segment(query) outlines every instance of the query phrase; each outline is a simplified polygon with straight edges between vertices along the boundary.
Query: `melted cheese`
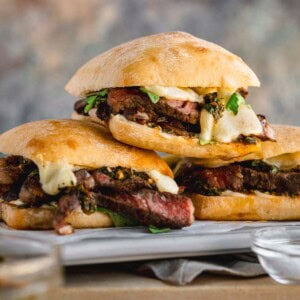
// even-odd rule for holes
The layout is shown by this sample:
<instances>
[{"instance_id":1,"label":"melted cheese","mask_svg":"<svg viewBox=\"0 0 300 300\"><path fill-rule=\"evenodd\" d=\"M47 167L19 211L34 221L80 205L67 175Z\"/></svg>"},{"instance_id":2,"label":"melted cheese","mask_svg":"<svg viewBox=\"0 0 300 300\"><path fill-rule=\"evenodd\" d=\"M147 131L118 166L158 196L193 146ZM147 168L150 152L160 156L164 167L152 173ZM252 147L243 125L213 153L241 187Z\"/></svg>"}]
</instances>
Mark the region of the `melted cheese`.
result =
<instances>
[{"instance_id":1,"label":"melted cheese","mask_svg":"<svg viewBox=\"0 0 300 300\"><path fill-rule=\"evenodd\" d=\"M262 134L263 129L261 124L255 113L251 108L246 105L240 105L237 116L231 111L225 110L222 117L217 121L215 121L212 115L206 109L202 109L200 116L200 125L201 131L200 136L200 140L209 141L213 141L225 143L229 143L237 139L241 135L249 136L250 135L258 135Z\"/></svg>"},{"instance_id":2,"label":"melted cheese","mask_svg":"<svg viewBox=\"0 0 300 300\"><path fill-rule=\"evenodd\" d=\"M51 163L49 162L44 165L39 165L40 183L41 181L42 188L47 194L54 195L58 193L60 188L72 186L76 185L77 180L73 172L73 167L67 163L61 162Z\"/></svg>"},{"instance_id":3,"label":"melted cheese","mask_svg":"<svg viewBox=\"0 0 300 300\"><path fill-rule=\"evenodd\" d=\"M271 165L274 165L280 169L289 169L297 167L299 164L300 166L300 152L295 152L297 153L289 153L270 158L264 160L265 162Z\"/></svg>"},{"instance_id":4,"label":"melted cheese","mask_svg":"<svg viewBox=\"0 0 300 300\"><path fill-rule=\"evenodd\" d=\"M148 172L149 177L153 179L155 182L157 187L160 192L168 192L173 194L177 194L179 189L176 183L173 179L168 176L164 175L159 172L155 170L153 170Z\"/></svg>"},{"instance_id":5,"label":"melted cheese","mask_svg":"<svg viewBox=\"0 0 300 300\"><path fill-rule=\"evenodd\" d=\"M20 199L18 199L8 202L13 205L18 206L24 205L24 201L23 203Z\"/></svg>"},{"instance_id":6,"label":"melted cheese","mask_svg":"<svg viewBox=\"0 0 300 300\"><path fill-rule=\"evenodd\" d=\"M222 192L221 195L222 196L237 197L246 197L246 194L241 193L237 192L234 192L230 190L226 190Z\"/></svg>"},{"instance_id":7,"label":"melted cheese","mask_svg":"<svg viewBox=\"0 0 300 300\"><path fill-rule=\"evenodd\" d=\"M220 100L226 103L230 97L236 90L236 88L222 88L210 87L206 88L200 87L187 88L179 87L174 87L154 86L145 86L145 90L146 89L161 97L164 97L168 99L173 99L187 101L203 103L203 95L211 93L217 93Z\"/></svg>"},{"instance_id":8,"label":"melted cheese","mask_svg":"<svg viewBox=\"0 0 300 300\"><path fill-rule=\"evenodd\" d=\"M254 111L246 105L240 105L237 116L231 111L225 110L222 117L215 123L213 135L213 140L218 142L229 143L237 139L239 135L243 135L247 136L252 135L258 135L262 134L263 130L262 126Z\"/></svg>"},{"instance_id":9,"label":"melted cheese","mask_svg":"<svg viewBox=\"0 0 300 300\"><path fill-rule=\"evenodd\" d=\"M254 193L255 195L260 197L261 198L266 198L270 199L274 198L274 195L269 194L261 192L257 190L255 190Z\"/></svg>"},{"instance_id":10,"label":"melted cheese","mask_svg":"<svg viewBox=\"0 0 300 300\"><path fill-rule=\"evenodd\" d=\"M216 92L218 91L218 88L213 87L209 88L196 87L192 89L197 92L199 95L203 95Z\"/></svg>"},{"instance_id":11,"label":"melted cheese","mask_svg":"<svg viewBox=\"0 0 300 300\"><path fill-rule=\"evenodd\" d=\"M246 194L230 191L232 190L227 190L223 192L222 191L221 196L238 197L248 197L246 196L250 194ZM253 193L257 196L261 198L270 198L268 199L274 198L274 196L270 194L261 192L257 190L253 191Z\"/></svg>"},{"instance_id":12,"label":"melted cheese","mask_svg":"<svg viewBox=\"0 0 300 300\"><path fill-rule=\"evenodd\" d=\"M201 131L199 136L200 140L207 141L211 141L213 138L214 124L215 124L213 115L209 113L206 109L202 109L200 115L200 125Z\"/></svg>"},{"instance_id":13,"label":"melted cheese","mask_svg":"<svg viewBox=\"0 0 300 300\"><path fill-rule=\"evenodd\" d=\"M162 131L161 129L159 132L159 135L167 139L173 139L174 137L174 135L172 134L167 133Z\"/></svg>"},{"instance_id":14,"label":"melted cheese","mask_svg":"<svg viewBox=\"0 0 300 300\"><path fill-rule=\"evenodd\" d=\"M145 89L161 97L164 97L168 99L180 100L187 101L203 103L203 96L197 94L193 89L189 88L170 87L156 86L145 86Z\"/></svg>"}]
</instances>

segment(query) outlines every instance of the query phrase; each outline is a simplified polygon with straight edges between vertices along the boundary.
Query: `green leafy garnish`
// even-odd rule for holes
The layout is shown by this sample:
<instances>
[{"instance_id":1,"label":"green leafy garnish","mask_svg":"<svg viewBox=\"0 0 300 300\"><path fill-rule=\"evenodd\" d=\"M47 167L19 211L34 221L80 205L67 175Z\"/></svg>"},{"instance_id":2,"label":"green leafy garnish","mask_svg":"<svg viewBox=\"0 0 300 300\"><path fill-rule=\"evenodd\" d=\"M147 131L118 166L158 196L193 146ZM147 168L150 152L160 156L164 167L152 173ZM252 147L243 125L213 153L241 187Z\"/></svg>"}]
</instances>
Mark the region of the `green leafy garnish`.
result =
<instances>
[{"instance_id":1,"label":"green leafy garnish","mask_svg":"<svg viewBox=\"0 0 300 300\"><path fill-rule=\"evenodd\" d=\"M200 139L199 141L200 145L214 144L216 142L205 140Z\"/></svg>"},{"instance_id":2,"label":"green leafy garnish","mask_svg":"<svg viewBox=\"0 0 300 300\"><path fill-rule=\"evenodd\" d=\"M153 225L149 225L148 227L149 231L153 234L157 234L169 232L172 230L169 228L159 228Z\"/></svg>"},{"instance_id":3,"label":"green leafy garnish","mask_svg":"<svg viewBox=\"0 0 300 300\"><path fill-rule=\"evenodd\" d=\"M140 89L143 93L147 94L150 99L152 103L156 104L159 101L160 97L154 93L148 90L143 87L140 88Z\"/></svg>"},{"instance_id":4,"label":"green leafy garnish","mask_svg":"<svg viewBox=\"0 0 300 300\"><path fill-rule=\"evenodd\" d=\"M273 165L271 167L271 173L273 174L277 174L275 173L279 172L279 168L277 166Z\"/></svg>"},{"instance_id":5,"label":"green leafy garnish","mask_svg":"<svg viewBox=\"0 0 300 300\"><path fill-rule=\"evenodd\" d=\"M127 217L121 215L117 213L105 208L97 207L97 211L102 212L106 214L111 218L113 223L115 227L124 227L137 226L138 224L138 222L137 221Z\"/></svg>"},{"instance_id":6,"label":"green leafy garnish","mask_svg":"<svg viewBox=\"0 0 300 300\"><path fill-rule=\"evenodd\" d=\"M96 102L97 96L95 95L91 96L90 96L85 99L85 100L87 104L84 108L84 113L88 113L94 106Z\"/></svg>"},{"instance_id":7,"label":"green leafy garnish","mask_svg":"<svg viewBox=\"0 0 300 300\"><path fill-rule=\"evenodd\" d=\"M254 160L250 162L251 166L251 167L260 171L268 172L272 172L270 173L275 174L281 170L275 165L272 165L267 163L262 160Z\"/></svg>"},{"instance_id":8,"label":"green leafy garnish","mask_svg":"<svg viewBox=\"0 0 300 300\"><path fill-rule=\"evenodd\" d=\"M95 94L89 96L84 99L84 100L87 104L84 108L84 113L88 113L92 108L96 106L97 103L104 101L107 99L108 91L107 89L103 89L101 90Z\"/></svg>"},{"instance_id":9,"label":"green leafy garnish","mask_svg":"<svg viewBox=\"0 0 300 300\"><path fill-rule=\"evenodd\" d=\"M52 207L57 208L57 202L53 201L52 201L48 203L50 204L49 205Z\"/></svg>"},{"instance_id":10,"label":"green leafy garnish","mask_svg":"<svg viewBox=\"0 0 300 300\"><path fill-rule=\"evenodd\" d=\"M261 166L262 162L259 160L255 160L251 161L251 166L253 167L257 167Z\"/></svg>"},{"instance_id":11,"label":"green leafy garnish","mask_svg":"<svg viewBox=\"0 0 300 300\"><path fill-rule=\"evenodd\" d=\"M107 214L112 220L113 223L115 227L130 227L137 226L139 225L137 221L128 217L126 217L110 210L105 208L99 207L97 207L97 211ZM150 232L154 234L165 233L171 231L171 229L169 228L159 228L153 225L149 225L148 228Z\"/></svg>"},{"instance_id":12,"label":"green leafy garnish","mask_svg":"<svg viewBox=\"0 0 300 300\"><path fill-rule=\"evenodd\" d=\"M226 109L229 110L231 110L236 116L238 112L238 110L240 105L245 104L249 106L250 108L250 106L245 100L238 92L236 92L232 94L228 101L226 105Z\"/></svg>"}]
</instances>

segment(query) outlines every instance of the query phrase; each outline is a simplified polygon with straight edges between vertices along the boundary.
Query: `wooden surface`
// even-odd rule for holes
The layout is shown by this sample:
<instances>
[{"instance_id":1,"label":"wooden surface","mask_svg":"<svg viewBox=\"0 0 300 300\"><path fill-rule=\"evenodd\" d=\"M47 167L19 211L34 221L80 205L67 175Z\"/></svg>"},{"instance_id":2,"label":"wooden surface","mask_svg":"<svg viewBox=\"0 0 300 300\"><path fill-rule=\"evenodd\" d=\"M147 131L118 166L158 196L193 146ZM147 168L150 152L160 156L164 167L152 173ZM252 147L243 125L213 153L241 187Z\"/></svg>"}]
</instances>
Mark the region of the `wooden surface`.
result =
<instances>
[{"instance_id":1,"label":"wooden surface","mask_svg":"<svg viewBox=\"0 0 300 300\"><path fill-rule=\"evenodd\" d=\"M208 275L200 276L192 283L186 286L175 286L161 282L157 279L136 274L133 271L135 265L129 264L115 264L113 265L101 265L74 267L67 268L66 273L66 281L63 287L55 289L51 294L51 299L65 299L69 300L86 299L92 300L97 299L113 300L124 299L140 300L157 299L169 300L186 299L203 299L207 300L216 299L228 300L237 299L276 299L300 299L300 286L286 286L275 283L273 280L266 276L252 279L244 279L228 276Z\"/></svg>"}]
</instances>

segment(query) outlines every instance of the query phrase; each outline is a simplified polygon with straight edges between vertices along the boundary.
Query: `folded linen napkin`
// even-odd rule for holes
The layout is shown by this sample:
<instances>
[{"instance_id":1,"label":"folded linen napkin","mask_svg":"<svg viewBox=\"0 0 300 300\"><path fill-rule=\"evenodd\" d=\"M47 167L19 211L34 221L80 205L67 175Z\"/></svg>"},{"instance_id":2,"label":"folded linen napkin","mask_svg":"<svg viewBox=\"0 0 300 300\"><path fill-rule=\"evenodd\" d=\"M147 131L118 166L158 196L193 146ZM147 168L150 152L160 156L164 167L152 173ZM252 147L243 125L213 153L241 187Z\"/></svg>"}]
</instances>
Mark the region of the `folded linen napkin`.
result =
<instances>
[{"instance_id":1,"label":"folded linen napkin","mask_svg":"<svg viewBox=\"0 0 300 300\"><path fill-rule=\"evenodd\" d=\"M152 261L144 263L137 267L136 271L141 274L146 275L154 276L163 281L176 285L184 285L193 281L197 277L205 272L243 277L255 277L267 274L266 273L261 266L255 256L251 252L246 254L234 254L214 256L194 258L166 259L167 260Z\"/></svg>"}]
</instances>

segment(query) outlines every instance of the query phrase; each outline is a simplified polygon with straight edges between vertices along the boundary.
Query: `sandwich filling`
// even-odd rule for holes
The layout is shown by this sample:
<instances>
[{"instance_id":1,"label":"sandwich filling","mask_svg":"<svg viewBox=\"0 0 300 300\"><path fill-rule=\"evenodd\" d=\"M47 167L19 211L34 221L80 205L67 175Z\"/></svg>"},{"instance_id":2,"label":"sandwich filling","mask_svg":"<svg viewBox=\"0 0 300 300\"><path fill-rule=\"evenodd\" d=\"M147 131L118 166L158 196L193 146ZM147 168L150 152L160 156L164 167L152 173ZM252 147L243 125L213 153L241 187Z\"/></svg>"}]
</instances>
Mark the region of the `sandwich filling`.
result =
<instances>
[{"instance_id":1,"label":"sandwich filling","mask_svg":"<svg viewBox=\"0 0 300 300\"><path fill-rule=\"evenodd\" d=\"M43 169L24 157L18 156L10 156L0 159L0 198L5 202L24 208L51 206L55 211L53 226L59 234L72 233L72 227L64 222L68 215L79 209L88 214L100 211L114 217L117 215L119 220L123 219L121 226L136 224L151 225L158 227L179 228L191 225L193 218L193 208L190 198L176 194L178 190L177 186L172 179L152 170L150 174L123 167L103 167L96 169L75 168L72 170L64 165L57 164L53 169L48 165ZM167 193L164 182L171 183L171 189ZM115 223L113 217L112 219L116 226L121 225Z\"/></svg>"},{"instance_id":2,"label":"sandwich filling","mask_svg":"<svg viewBox=\"0 0 300 300\"><path fill-rule=\"evenodd\" d=\"M95 115L101 120L108 123L112 115L123 115L127 120L153 128L158 127L163 131L161 132L178 136L198 138L201 145L217 142L228 143L237 141L247 143L256 143L256 139L265 140L275 140L274 133L263 115L256 115L250 106L245 100L248 93L245 89L231 90L212 88L185 88L154 86L148 86L146 87L137 87L115 88L104 89L96 93L91 94L75 103L74 110L79 114L89 116Z\"/></svg>"},{"instance_id":3,"label":"sandwich filling","mask_svg":"<svg viewBox=\"0 0 300 300\"><path fill-rule=\"evenodd\" d=\"M299 196L300 190L300 165L287 169L282 169L274 165L267 163L262 160L251 160L214 168L206 168L188 163L190 162L181 163L177 170L175 175L176 181L183 190L188 193L195 193L210 196L227 195L231 192L242 194L261 193L275 195L288 195L292 197ZM231 193L230 195L235 195Z\"/></svg>"}]
</instances>

